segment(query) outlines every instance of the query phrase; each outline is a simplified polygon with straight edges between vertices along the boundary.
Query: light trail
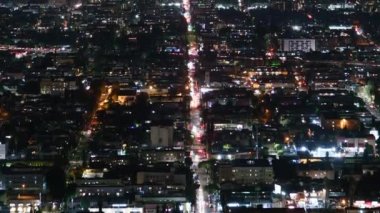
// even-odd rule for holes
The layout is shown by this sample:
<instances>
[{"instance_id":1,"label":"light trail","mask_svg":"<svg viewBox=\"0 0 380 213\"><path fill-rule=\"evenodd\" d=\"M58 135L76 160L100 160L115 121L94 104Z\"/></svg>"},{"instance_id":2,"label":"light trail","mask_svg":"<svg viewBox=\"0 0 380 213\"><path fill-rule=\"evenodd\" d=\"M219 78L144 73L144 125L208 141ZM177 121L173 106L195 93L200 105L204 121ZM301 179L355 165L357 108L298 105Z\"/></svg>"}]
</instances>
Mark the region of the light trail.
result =
<instances>
[{"instance_id":1,"label":"light trail","mask_svg":"<svg viewBox=\"0 0 380 213\"><path fill-rule=\"evenodd\" d=\"M0 51L24 51L30 53L32 52L37 53L47 54L48 53L66 53L71 51L62 47L61 48L57 47L20 47L13 45L1 45L0 43Z\"/></svg>"},{"instance_id":2,"label":"light trail","mask_svg":"<svg viewBox=\"0 0 380 213\"><path fill-rule=\"evenodd\" d=\"M206 207L205 209L206 204L204 200L204 195L202 187L201 186L198 190L197 197L197 207L198 211L197 212L201 213L205 213L205 211Z\"/></svg>"},{"instance_id":3,"label":"light trail","mask_svg":"<svg viewBox=\"0 0 380 213\"><path fill-rule=\"evenodd\" d=\"M190 105L190 122L189 129L194 137L193 144L196 145L200 145L204 132L203 127L201 123L201 96L195 74L197 70L198 47L197 38L194 39L193 29L194 29L192 25L191 8L190 0L183 0L183 7L184 11L183 15L186 20L188 32L187 36L188 40L188 61L187 65L188 73L190 94L191 98ZM196 203L195 212L200 213L204 213L209 212L208 204L205 200L207 196L204 194L208 194L203 190L204 184L205 183L201 183L201 185L197 191L196 196ZM192 159L196 168L201 159L196 151ZM199 176L199 169L195 169Z\"/></svg>"}]
</instances>

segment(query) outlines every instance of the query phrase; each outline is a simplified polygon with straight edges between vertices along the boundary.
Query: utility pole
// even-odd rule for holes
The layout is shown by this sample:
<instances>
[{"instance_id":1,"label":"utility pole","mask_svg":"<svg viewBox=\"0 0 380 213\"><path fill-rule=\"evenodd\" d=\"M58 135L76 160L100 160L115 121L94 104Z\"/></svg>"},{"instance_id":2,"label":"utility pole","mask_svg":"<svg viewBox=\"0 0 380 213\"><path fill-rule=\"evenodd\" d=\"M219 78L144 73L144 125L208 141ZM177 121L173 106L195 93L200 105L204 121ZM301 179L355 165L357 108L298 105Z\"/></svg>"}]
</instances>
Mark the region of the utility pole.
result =
<instances>
[{"instance_id":1,"label":"utility pole","mask_svg":"<svg viewBox=\"0 0 380 213\"><path fill-rule=\"evenodd\" d=\"M255 141L255 145L254 143L255 149L254 147L255 153L255 159L259 159L259 149L258 132L258 127L259 123L257 119L255 119L254 121L253 119L252 128L252 137Z\"/></svg>"}]
</instances>

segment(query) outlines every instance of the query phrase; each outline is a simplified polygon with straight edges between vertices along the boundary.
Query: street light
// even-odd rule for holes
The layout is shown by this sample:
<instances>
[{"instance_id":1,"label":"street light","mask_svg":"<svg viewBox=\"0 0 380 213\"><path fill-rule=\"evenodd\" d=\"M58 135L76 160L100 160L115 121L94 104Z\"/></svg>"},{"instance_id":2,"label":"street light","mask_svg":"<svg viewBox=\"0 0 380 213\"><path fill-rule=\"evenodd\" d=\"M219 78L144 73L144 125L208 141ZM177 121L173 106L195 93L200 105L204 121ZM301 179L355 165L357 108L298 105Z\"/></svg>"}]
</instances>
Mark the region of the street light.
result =
<instances>
[{"instance_id":1,"label":"street light","mask_svg":"<svg viewBox=\"0 0 380 213\"><path fill-rule=\"evenodd\" d=\"M346 127L348 123L347 119L343 118L340 122L340 128L342 129L346 128Z\"/></svg>"},{"instance_id":2,"label":"street light","mask_svg":"<svg viewBox=\"0 0 380 213\"><path fill-rule=\"evenodd\" d=\"M253 122L252 127L252 133L255 133L251 135L253 136L252 137L255 141L255 148L254 146L255 152L255 158L258 159L259 159L259 150L258 133L258 124L259 124L258 120L255 119Z\"/></svg>"}]
</instances>

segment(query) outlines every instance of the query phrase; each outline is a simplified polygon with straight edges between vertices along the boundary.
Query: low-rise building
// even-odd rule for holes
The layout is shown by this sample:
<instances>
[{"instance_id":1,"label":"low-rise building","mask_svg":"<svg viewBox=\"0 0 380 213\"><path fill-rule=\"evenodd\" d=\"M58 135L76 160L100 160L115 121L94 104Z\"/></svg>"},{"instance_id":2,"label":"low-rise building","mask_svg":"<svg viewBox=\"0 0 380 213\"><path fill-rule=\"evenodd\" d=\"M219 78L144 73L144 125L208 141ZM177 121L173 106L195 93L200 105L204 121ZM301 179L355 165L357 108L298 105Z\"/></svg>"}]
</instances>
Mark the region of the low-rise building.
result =
<instances>
[{"instance_id":1,"label":"low-rise building","mask_svg":"<svg viewBox=\"0 0 380 213\"><path fill-rule=\"evenodd\" d=\"M149 183L160 184L164 185L167 184L186 185L186 175L184 174L177 174L173 172L164 172L144 171L138 171L136 177L136 183L139 184Z\"/></svg>"},{"instance_id":2,"label":"low-rise building","mask_svg":"<svg viewBox=\"0 0 380 213\"><path fill-rule=\"evenodd\" d=\"M300 177L307 177L313 179L323 179L328 178L326 179L333 180L335 177L335 172L331 164L326 162L307 162L304 164L299 164L297 171L297 175Z\"/></svg>"},{"instance_id":3,"label":"low-rise building","mask_svg":"<svg viewBox=\"0 0 380 213\"><path fill-rule=\"evenodd\" d=\"M281 42L281 50L285 52L293 52L297 51L306 52L315 51L316 49L316 43L315 39L305 39L301 38L299 39L282 39Z\"/></svg>"},{"instance_id":4,"label":"low-rise building","mask_svg":"<svg viewBox=\"0 0 380 213\"><path fill-rule=\"evenodd\" d=\"M230 162L232 163L220 164L218 169L219 175L219 182L223 183L224 182L234 182L238 184L247 185L253 185L261 183L266 184L272 184L274 180L274 175L273 168L269 161L265 160L241 159L237 159Z\"/></svg>"},{"instance_id":5,"label":"low-rise building","mask_svg":"<svg viewBox=\"0 0 380 213\"><path fill-rule=\"evenodd\" d=\"M185 151L183 150L169 149L151 149L147 150L141 150L140 155L140 159L141 159L149 163L156 162L183 162L185 158Z\"/></svg>"},{"instance_id":6,"label":"low-rise building","mask_svg":"<svg viewBox=\"0 0 380 213\"><path fill-rule=\"evenodd\" d=\"M363 154L367 144L373 147L373 150L377 150L375 148L376 144L376 140L374 136L372 135L366 135L368 136L350 137L337 137L337 142L339 147L340 146L341 147L346 157L352 157L356 155L361 155Z\"/></svg>"},{"instance_id":7,"label":"low-rise building","mask_svg":"<svg viewBox=\"0 0 380 213\"><path fill-rule=\"evenodd\" d=\"M96 178L87 179L82 179L76 180L76 195L82 197L87 197L85 196L92 197L90 196L105 197L118 197L122 196L126 193L125 184L121 179L116 179Z\"/></svg>"},{"instance_id":8,"label":"low-rise building","mask_svg":"<svg viewBox=\"0 0 380 213\"><path fill-rule=\"evenodd\" d=\"M361 126L360 124L361 124L360 120L355 117L351 116L347 116L341 115L343 116L338 115L328 114L324 114L324 116L322 118L322 127L329 130L340 130L357 131L359 130Z\"/></svg>"},{"instance_id":9,"label":"low-rise building","mask_svg":"<svg viewBox=\"0 0 380 213\"><path fill-rule=\"evenodd\" d=\"M168 147L173 146L173 126L152 126L150 132L151 142L151 146L154 147Z\"/></svg>"}]
</instances>

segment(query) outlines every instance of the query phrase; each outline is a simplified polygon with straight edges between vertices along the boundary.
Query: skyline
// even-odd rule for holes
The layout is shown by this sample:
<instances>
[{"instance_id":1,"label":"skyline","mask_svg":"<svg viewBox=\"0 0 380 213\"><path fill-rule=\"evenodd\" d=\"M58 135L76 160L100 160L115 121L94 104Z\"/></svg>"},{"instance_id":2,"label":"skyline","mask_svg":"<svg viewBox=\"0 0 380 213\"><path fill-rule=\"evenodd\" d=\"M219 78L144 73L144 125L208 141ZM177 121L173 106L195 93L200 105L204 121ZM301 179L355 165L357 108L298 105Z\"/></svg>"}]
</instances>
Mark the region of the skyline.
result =
<instances>
[{"instance_id":1,"label":"skyline","mask_svg":"<svg viewBox=\"0 0 380 213\"><path fill-rule=\"evenodd\" d=\"M380 0L318 0L104 0L2 0L0 4L0 212L41 212L174 213L285 212L377 212L380 207L380 138Z\"/></svg>"}]
</instances>

